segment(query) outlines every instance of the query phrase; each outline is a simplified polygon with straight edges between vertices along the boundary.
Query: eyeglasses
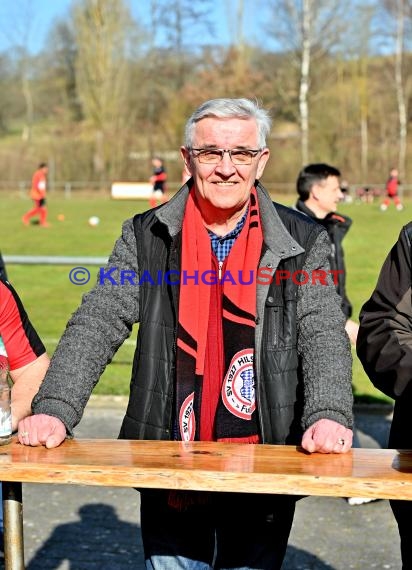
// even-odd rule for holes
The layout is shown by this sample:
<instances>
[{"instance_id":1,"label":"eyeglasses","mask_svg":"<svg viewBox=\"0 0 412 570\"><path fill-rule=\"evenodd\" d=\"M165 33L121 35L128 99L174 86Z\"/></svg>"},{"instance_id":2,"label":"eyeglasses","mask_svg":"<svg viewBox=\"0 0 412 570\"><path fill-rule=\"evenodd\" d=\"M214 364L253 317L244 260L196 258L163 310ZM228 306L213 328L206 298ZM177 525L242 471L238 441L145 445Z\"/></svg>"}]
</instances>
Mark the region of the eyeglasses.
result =
<instances>
[{"instance_id":1,"label":"eyeglasses","mask_svg":"<svg viewBox=\"0 0 412 570\"><path fill-rule=\"evenodd\" d=\"M225 153L228 153L231 160L234 165L249 165L252 163L252 159L256 157L261 151L261 149L230 149L208 148L191 148L193 149L188 149L199 162L203 164L217 164L222 161Z\"/></svg>"}]
</instances>

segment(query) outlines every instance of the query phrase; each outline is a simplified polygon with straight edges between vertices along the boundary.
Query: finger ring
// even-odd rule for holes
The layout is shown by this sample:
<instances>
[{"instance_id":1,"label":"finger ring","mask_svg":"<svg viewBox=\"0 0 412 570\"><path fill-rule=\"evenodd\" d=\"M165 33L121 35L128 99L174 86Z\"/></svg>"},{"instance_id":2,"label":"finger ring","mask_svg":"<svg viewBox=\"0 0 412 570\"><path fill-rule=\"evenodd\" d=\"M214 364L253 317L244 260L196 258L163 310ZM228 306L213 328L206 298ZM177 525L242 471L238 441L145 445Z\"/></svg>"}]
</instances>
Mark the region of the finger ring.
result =
<instances>
[{"instance_id":1,"label":"finger ring","mask_svg":"<svg viewBox=\"0 0 412 570\"><path fill-rule=\"evenodd\" d=\"M29 432L25 431L24 432L20 432L20 434L22 437L26 437L29 436Z\"/></svg>"},{"instance_id":2,"label":"finger ring","mask_svg":"<svg viewBox=\"0 0 412 570\"><path fill-rule=\"evenodd\" d=\"M337 440L337 444L342 445L346 444L345 443L345 440L342 438L340 438Z\"/></svg>"}]
</instances>

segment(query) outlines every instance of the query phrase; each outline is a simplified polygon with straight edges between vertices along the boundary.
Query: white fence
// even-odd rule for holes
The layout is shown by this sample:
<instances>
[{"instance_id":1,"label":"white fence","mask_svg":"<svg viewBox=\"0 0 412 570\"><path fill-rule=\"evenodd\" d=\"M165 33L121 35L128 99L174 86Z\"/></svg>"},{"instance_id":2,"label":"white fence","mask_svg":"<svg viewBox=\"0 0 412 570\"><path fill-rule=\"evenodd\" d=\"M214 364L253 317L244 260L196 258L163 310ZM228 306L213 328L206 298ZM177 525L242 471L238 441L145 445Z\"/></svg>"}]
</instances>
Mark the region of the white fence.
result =
<instances>
[{"instance_id":1,"label":"white fence","mask_svg":"<svg viewBox=\"0 0 412 570\"><path fill-rule=\"evenodd\" d=\"M16 264L17 265L79 265L83 266L88 265L104 266L107 262L108 258L104 257L81 257L59 256L36 256L14 255L3 255L3 259L6 265Z\"/></svg>"}]
</instances>

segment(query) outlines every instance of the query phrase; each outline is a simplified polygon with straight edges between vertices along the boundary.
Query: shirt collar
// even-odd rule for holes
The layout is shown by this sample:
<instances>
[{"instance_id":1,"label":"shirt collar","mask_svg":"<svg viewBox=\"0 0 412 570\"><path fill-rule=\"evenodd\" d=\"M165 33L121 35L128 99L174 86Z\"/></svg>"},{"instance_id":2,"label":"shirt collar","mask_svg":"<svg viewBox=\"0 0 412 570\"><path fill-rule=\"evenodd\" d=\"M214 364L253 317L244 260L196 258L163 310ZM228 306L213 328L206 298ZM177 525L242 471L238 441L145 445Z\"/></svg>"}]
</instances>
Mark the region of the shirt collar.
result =
<instances>
[{"instance_id":1,"label":"shirt collar","mask_svg":"<svg viewBox=\"0 0 412 570\"><path fill-rule=\"evenodd\" d=\"M208 229L209 236L212 238L215 238L219 240L233 239L237 238L243 228L244 225L246 220L249 208L249 205L244 214L237 224L236 225L234 229L232 230L227 234L223 236L219 236L210 230Z\"/></svg>"}]
</instances>

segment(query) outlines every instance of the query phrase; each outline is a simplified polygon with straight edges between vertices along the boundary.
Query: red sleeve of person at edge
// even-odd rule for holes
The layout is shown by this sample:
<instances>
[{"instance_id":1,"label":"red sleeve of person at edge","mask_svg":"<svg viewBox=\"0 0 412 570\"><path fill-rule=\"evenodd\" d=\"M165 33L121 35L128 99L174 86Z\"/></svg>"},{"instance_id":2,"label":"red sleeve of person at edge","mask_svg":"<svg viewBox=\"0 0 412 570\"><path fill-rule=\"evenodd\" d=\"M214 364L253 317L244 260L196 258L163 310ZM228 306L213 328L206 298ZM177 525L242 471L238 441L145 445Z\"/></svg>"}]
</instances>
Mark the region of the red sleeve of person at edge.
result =
<instances>
[{"instance_id":1,"label":"red sleeve of person at edge","mask_svg":"<svg viewBox=\"0 0 412 570\"><path fill-rule=\"evenodd\" d=\"M10 370L15 370L24 366L34 361L41 355L47 351L33 327L30 321L19 297L11 285L7 282L0 280L0 335L6 349Z\"/></svg>"}]
</instances>

